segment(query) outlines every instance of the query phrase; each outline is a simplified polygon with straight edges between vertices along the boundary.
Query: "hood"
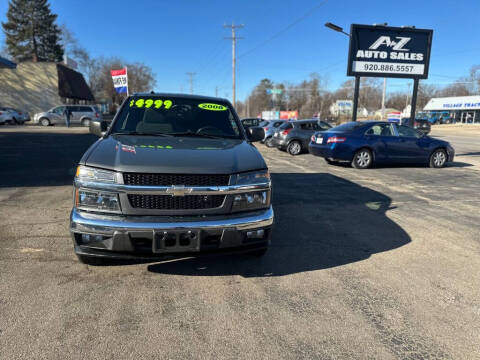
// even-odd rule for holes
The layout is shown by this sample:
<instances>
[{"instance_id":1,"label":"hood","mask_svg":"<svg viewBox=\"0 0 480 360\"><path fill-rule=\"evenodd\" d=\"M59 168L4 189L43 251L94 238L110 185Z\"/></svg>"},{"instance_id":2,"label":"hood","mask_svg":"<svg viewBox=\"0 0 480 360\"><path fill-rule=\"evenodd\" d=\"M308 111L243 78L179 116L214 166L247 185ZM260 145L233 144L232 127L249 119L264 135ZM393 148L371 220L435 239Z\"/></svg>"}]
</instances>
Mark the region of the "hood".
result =
<instances>
[{"instance_id":1,"label":"hood","mask_svg":"<svg viewBox=\"0 0 480 360\"><path fill-rule=\"evenodd\" d=\"M255 146L243 140L237 139L215 139L175 137L116 135L100 140L94 144L83 161L85 165L124 172L128 172L200 174L229 174L266 168L265 162Z\"/></svg>"}]
</instances>

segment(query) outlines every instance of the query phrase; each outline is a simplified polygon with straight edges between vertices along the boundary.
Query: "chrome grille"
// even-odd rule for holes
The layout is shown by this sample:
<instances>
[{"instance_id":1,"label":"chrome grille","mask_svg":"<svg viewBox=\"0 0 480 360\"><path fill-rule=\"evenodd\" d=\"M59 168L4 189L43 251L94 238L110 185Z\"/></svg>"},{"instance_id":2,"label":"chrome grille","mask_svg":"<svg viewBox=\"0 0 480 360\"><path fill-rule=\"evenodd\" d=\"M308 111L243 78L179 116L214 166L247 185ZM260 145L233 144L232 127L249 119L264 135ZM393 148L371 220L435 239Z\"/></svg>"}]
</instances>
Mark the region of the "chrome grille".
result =
<instances>
[{"instance_id":1,"label":"chrome grille","mask_svg":"<svg viewBox=\"0 0 480 360\"><path fill-rule=\"evenodd\" d=\"M190 195L182 196L160 195L146 195L128 194L128 197L130 204L133 208L142 209L169 210L188 210L211 209L220 207L223 203L226 195Z\"/></svg>"},{"instance_id":2,"label":"chrome grille","mask_svg":"<svg viewBox=\"0 0 480 360\"><path fill-rule=\"evenodd\" d=\"M123 176L125 184L130 185L161 186L181 185L190 186L225 186L229 184L229 175L217 174L166 174L144 173L124 173Z\"/></svg>"}]
</instances>

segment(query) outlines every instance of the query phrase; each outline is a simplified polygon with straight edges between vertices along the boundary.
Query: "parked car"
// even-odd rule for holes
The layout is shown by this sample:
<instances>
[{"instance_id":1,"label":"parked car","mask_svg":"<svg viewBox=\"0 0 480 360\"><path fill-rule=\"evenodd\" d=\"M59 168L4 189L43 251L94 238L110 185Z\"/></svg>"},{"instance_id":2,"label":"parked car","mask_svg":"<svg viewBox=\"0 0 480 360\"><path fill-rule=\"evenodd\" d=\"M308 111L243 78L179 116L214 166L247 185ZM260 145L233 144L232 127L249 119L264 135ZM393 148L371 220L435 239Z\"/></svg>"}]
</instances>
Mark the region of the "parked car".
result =
<instances>
[{"instance_id":1,"label":"parked car","mask_svg":"<svg viewBox=\"0 0 480 360\"><path fill-rule=\"evenodd\" d=\"M272 234L273 212L270 202L271 194L271 181L266 163L252 142L262 140L264 136L263 128L253 127L245 131L233 107L227 100L201 96L146 93L132 95L125 101L109 127L106 121L92 121L91 131L101 137L85 153L80 161L74 180L74 203L71 215L70 227L75 251L81 261L88 263L107 258L120 258L125 259L153 257L175 254L191 256L205 252L238 251L264 255Z\"/></svg>"},{"instance_id":2,"label":"parked car","mask_svg":"<svg viewBox=\"0 0 480 360\"><path fill-rule=\"evenodd\" d=\"M446 141L432 138L417 130L407 126L389 122L367 121L365 122L349 122L333 128L325 132L315 133L311 138L309 149L312 154L325 158L328 163L343 162L349 162L354 167L360 169L368 168L375 163L425 163L432 167L439 168L445 166L447 162L453 161L455 152L452 146Z\"/></svg>"},{"instance_id":3,"label":"parked car","mask_svg":"<svg viewBox=\"0 0 480 360\"><path fill-rule=\"evenodd\" d=\"M272 140L275 132L280 126L286 122L286 120L265 120L258 125L263 128L265 133L265 136L262 142L268 147L274 147Z\"/></svg>"},{"instance_id":4,"label":"parked car","mask_svg":"<svg viewBox=\"0 0 480 360\"><path fill-rule=\"evenodd\" d=\"M61 105L51 109L46 112L36 113L33 117L33 123L39 124L43 126L47 126L57 124L65 124L64 111L67 107L71 112L70 124L79 124L83 126L89 126L91 120L98 119L96 120L101 120L101 115L97 108L92 105Z\"/></svg>"},{"instance_id":5,"label":"parked car","mask_svg":"<svg viewBox=\"0 0 480 360\"><path fill-rule=\"evenodd\" d=\"M401 121L402 125L408 126L412 128L416 129L424 133L425 134L429 134L431 130L431 125L428 119L420 118L416 118L413 122L411 118L402 118Z\"/></svg>"},{"instance_id":6,"label":"parked car","mask_svg":"<svg viewBox=\"0 0 480 360\"><path fill-rule=\"evenodd\" d=\"M250 127L255 126L255 127L259 126L260 123L264 121L263 119L259 118L245 118L241 120L241 122L244 128L247 129Z\"/></svg>"},{"instance_id":7,"label":"parked car","mask_svg":"<svg viewBox=\"0 0 480 360\"><path fill-rule=\"evenodd\" d=\"M11 120L11 114L9 112L0 110L0 125L4 125Z\"/></svg>"},{"instance_id":8,"label":"parked car","mask_svg":"<svg viewBox=\"0 0 480 360\"><path fill-rule=\"evenodd\" d=\"M4 112L8 112L10 114L9 117L8 122L12 124L18 124L22 125L25 122L30 120L29 114L27 112L23 112L19 110L13 108L7 107L0 107L0 111Z\"/></svg>"},{"instance_id":9,"label":"parked car","mask_svg":"<svg viewBox=\"0 0 480 360\"><path fill-rule=\"evenodd\" d=\"M308 146L311 137L315 132L328 130L332 127L325 122L313 119L306 120L298 120L285 122L285 123L278 127L273 136L272 140L272 144L280 150L286 150L291 155L297 155L308 150Z\"/></svg>"}]
</instances>

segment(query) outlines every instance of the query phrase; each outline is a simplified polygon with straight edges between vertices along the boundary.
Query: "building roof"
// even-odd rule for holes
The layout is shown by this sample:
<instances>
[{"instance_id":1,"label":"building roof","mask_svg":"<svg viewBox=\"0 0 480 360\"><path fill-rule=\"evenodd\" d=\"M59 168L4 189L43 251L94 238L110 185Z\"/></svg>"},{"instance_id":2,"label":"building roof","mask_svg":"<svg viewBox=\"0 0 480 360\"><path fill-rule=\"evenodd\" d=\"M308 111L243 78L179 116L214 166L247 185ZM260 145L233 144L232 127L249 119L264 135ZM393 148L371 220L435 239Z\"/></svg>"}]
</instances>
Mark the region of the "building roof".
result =
<instances>
[{"instance_id":1,"label":"building roof","mask_svg":"<svg viewBox=\"0 0 480 360\"><path fill-rule=\"evenodd\" d=\"M58 92L60 97L75 99L79 100L94 101L94 97L84 78L82 74L65 66L61 64L57 64L58 78Z\"/></svg>"},{"instance_id":2,"label":"building roof","mask_svg":"<svg viewBox=\"0 0 480 360\"><path fill-rule=\"evenodd\" d=\"M16 64L13 62L9 60L2 57L0 57L0 68L7 68L14 69L16 68Z\"/></svg>"},{"instance_id":3,"label":"building roof","mask_svg":"<svg viewBox=\"0 0 480 360\"><path fill-rule=\"evenodd\" d=\"M453 97L433 98L427 103L423 109L425 111L437 111L441 110L445 111L458 110L480 110L480 96L467 96Z\"/></svg>"}]
</instances>

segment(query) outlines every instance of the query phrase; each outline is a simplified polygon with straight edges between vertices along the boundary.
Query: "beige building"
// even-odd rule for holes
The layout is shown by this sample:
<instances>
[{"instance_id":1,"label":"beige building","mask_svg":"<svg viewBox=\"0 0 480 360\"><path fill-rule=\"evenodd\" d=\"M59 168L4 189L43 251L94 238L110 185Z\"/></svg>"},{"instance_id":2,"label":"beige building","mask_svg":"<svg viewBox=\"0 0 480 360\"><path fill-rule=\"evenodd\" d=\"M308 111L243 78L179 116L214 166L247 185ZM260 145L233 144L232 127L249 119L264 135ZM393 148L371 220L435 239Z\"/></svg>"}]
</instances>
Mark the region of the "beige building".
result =
<instances>
[{"instance_id":1,"label":"beige building","mask_svg":"<svg viewBox=\"0 0 480 360\"><path fill-rule=\"evenodd\" d=\"M29 112L31 117L35 112L45 111L57 105L68 103L93 103L94 98L89 88L84 79L82 74L69 68L64 65L50 62L26 62L22 63L18 63L15 69L0 68L0 106L17 108Z\"/></svg>"}]
</instances>

